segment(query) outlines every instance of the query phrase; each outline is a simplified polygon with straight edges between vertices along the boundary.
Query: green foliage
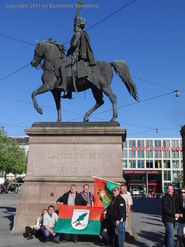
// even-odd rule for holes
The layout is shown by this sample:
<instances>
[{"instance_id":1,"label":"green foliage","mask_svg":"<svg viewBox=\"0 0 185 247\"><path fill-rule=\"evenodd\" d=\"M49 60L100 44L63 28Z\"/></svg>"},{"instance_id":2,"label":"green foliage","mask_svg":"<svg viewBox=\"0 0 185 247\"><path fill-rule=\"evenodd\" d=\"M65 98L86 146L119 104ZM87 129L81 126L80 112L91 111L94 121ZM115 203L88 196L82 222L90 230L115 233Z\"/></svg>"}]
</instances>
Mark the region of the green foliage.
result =
<instances>
[{"instance_id":1,"label":"green foliage","mask_svg":"<svg viewBox=\"0 0 185 247\"><path fill-rule=\"evenodd\" d=\"M180 171L178 178L178 183L179 181L181 187L183 184L183 180L184 182L183 177L183 171L184 170Z\"/></svg>"},{"instance_id":2,"label":"green foliage","mask_svg":"<svg viewBox=\"0 0 185 247\"><path fill-rule=\"evenodd\" d=\"M23 148L20 147L15 140L13 140L7 136L7 134L4 129L5 128L1 127L0 132L0 171L7 173L20 174L24 172L26 172L27 160L27 156Z\"/></svg>"},{"instance_id":3,"label":"green foliage","mask_svg":"<svg viewBox=\"0 0 185 247\"><path fill-rule=\"evenodd\" d=\"M83 213L83 214L79 216L77 220L74 222L73 223L73 224L77 222L79 222L83 220L84 220L85 216L86 218L87 213Z\"/></svg>"}]
</instances>

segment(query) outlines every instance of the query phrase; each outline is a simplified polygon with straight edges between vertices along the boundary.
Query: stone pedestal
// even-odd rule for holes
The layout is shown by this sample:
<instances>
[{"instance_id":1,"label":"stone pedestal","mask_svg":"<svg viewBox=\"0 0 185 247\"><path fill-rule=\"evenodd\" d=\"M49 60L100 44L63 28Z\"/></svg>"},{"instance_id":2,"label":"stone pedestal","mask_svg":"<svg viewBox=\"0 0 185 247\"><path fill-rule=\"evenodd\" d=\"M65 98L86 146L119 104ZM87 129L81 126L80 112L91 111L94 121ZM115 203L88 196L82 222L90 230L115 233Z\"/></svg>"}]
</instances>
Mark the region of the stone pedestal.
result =
<instances>
[{"instance_id":1,"label":"stone pedestal","mask_svg":"<svg viewBox=\"0 0 185 247\"><path fill-rule=\"evenodd\" d=\"M122 144L125 140L126 136L126 131L120 127L119 123L103 122L99 123L34 123L30 129L25 130L26 134L29 135L29 150L27 170L27 174L24 183L21 187L20 196L20 200L16 208L16 214L14 218L14 224L13 233L23 233L25 226L32 225L40 214L43 208L47 208L49 204L55 205L57 210L56 200L64 193L68 191L72 183L76 183L78 192L82 191L82 187L84 183L88 183L93 193L94 181L93 176L104 178L119 182L123 182L122 167Z\"/></svg>"}]
</instances>

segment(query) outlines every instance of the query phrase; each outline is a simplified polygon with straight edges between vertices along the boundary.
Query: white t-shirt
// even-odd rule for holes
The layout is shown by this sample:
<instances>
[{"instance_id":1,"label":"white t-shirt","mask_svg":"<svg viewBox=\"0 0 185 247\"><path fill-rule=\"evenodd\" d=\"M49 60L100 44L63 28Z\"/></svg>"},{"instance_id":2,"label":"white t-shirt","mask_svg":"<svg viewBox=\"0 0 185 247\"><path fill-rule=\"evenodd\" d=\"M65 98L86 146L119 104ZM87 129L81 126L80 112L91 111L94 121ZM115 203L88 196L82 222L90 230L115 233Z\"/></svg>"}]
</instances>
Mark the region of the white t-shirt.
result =
<instances>
[{"instance_id":1,"label":"white t-shirt","mask_svg":"<svg viewBox=\"0 0 185 247\"><path fill-rule=\"evenodd\" d=\"M127 207L127 206L131 205L129 206L133 205L133 201L130 193L128 192L123 193L125 194L119 194L124 198L126 205L126 209Z\"/></svg>"},{"instance_id":2,"label":"white t-shirt","mask_svg":"<svg viewBox=\"0 0 185 247\"><path fill-rule=\"evenodd\" d=\"M58 219L58 215L54 212L51 214L53 215L49 215L47 212L43 217L43 223L44 227L45 225L49 227L50 228L54 228L56 223Z\"/></svg>"}]
</instances>

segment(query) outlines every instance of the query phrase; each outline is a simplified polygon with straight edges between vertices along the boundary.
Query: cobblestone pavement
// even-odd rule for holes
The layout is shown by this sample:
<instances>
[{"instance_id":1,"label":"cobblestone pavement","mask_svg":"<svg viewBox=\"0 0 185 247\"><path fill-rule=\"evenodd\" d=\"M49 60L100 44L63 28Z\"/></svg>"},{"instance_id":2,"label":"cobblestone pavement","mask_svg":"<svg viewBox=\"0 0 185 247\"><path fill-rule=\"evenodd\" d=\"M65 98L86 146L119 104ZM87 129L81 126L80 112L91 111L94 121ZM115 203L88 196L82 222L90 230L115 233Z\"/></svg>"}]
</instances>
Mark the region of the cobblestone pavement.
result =
<instances>
[{"instance_id":1,"label":"cobblestone pavement","mask_svg":"<svg viewBox=\"0 0 185 247\"><path fill-rule=\"evenodd\" d=\"M158 247L162 246L162 242L164 235L164 227L161 221L161 198L138 198L134 197L134 204L132 208L131 215L132 225L138 235L138 240L132 241L126 240L124 247L138 246L145 247ZM11 233L11 231L13 224L13 217L16 211L16 204L19 199L19 194L10 193L6 194L0 194L0 247L15 247L30 246L34 247L47 246L52 246L57 244L49 242L46 243L40 242L36 239L29 240L25 239L22 235L15 235ZM68 247L77 246L77 247L90 246L88 247L98 246L97 237L94 237L88 241L79 241L76 245L72 242L62 243L58 246Z\"/></svg>"}]
</instances>

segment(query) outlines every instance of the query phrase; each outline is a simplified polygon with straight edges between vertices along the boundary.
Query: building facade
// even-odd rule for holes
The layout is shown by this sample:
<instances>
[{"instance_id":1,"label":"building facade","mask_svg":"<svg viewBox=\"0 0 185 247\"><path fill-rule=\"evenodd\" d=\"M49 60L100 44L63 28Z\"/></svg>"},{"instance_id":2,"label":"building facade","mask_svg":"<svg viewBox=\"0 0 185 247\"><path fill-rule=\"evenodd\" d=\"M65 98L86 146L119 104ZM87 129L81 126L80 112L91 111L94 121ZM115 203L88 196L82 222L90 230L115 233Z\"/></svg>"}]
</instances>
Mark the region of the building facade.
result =
<instances>
[{"instance_id":1,"label":"building facade","mask_svg":"<svg viewBox=\"0 0 185 247\"><path fill-rule=\"evenodd\" d=\"M127 182L127 184L130 190L137 189L142 192L146 194L154 193L152 194L160 193L165 191L168 183L173 183L176 187L180 187L179 180L179 174L183 169L182 146L182 138L127 138L123 145L122 164L123 172L123 176Z\"/></svg>"}]
</instances>

